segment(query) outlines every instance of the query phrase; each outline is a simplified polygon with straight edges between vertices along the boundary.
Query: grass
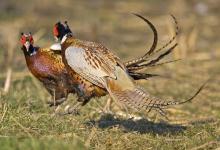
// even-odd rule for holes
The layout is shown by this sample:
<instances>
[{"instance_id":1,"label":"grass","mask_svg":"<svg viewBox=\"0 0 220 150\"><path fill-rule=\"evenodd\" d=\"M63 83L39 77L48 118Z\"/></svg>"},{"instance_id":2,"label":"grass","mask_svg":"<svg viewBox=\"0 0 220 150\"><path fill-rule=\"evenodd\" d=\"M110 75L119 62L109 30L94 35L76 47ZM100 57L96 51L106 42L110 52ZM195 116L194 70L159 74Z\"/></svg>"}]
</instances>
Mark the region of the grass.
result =
<instances>
[{"instance_id":1,"label":"grass","mask_svg":"<svg viewBox=\"0 0 220 150\"><path fill-rule=\"evenodd\" d=\"M144 118L140 120L134 120L117 115L108 115L101 113L103 107L105 103L106 97L99 99L95 99L81 110L80 116L60 116L54 115L54 108L49 108L44 102L51 97L44 90L40 90L41 84L35 83L35 79L31 77L25 77L22 79L14 80L10 93L1 95L0 108L0 143L6 149L60 149L61 147L64 149L93 149L179 149L188 149L202 146L206 149L208 147L212 149L219 147L220 124L219 119L220 115L218 99L220 95L216 92L211 93L208 91L215 87L215 83L211 81L201 94L191 103L176 107L167 110L169 121L159 115L155 112L148 114L144 112L140 114ZM188 79L188 83L184 82L185 77L179 73L176 83L180 79L183 86L180 86L171 80L167 89L157 83L168 82L167 79L162 79L152 80L146 83L146 88L152 93L162 97L169 95L173 95L173 97L186 98L200 85L196 84L192 86L189 83L193 79ZM75 96L70 96L67 103L68 104L75 100ZM115 105L112 110L116 113L119 111ZM179 67L183 67L180 63ZM174 87L177 91L173 91ZM162 91L157 91L157 89Z\"/></svg>"},{"instance_id":2,"label":"grass","mask_svg":"<svg viewBox=\"0 0 220 150\"><path fill-rule=\"evenodd\" d=\"M163 1L127 1L113 2L96 0L93 4L85 0L79 2L67 0L62 2L58 1L52 5L50 0L46 0L43 5L39 2L9 0L0 2L0 25L3 32L0 33L0 88L0 149L99 149L195 149L215 149L220 147L220 92L220 81L219 77L220 55L219 51L220 47L218 40L220 31L218 27L220 23L219 16L218 2L182 1L181 7L176 1L168 0L165 5ZM146 82L138 82L151 94L164 98L185 99L192 95L203 82L210 78L211 79L203 91L190 103L167 109L167 120L155 112L148 113L144 112L135 114L143 119L132 119L121 115L121 110L113 103L112 110L114 115L101 113L107 97L93 100L81 110L79 116L62 116L54 115L54 108L49 108L45 102L51 98L39 82L29 74L19 45L14 46L10 42L18 41L17 36L10 36L12 32L18 35L20 31L30 31L34 33L39 30L50 31L53 24L59 19L68 19L76 35L81 39L101 42L114 51L124 60L138 56L145 52L151 41L151 31L147 30L145 24L132 16L128 15L129 12L138 12L151 19L159 31L159 45L164 44L173 32L173 25L166 14L173 13L177 17L181 31L178 40L179 46L168 59L183 59L178 62L146 70L149 72L158 73L166 77L152 79ZM3 92L8 63L13 68L11 88L7 94ZM50 32L46 32L36 44L46 46L53 42ZM195 10L195 6L200 3L205 4L209 9L204 16ZM62 107L75 101L75 95L70 95L69 99ZM9 45L13 52L8 52ZM7 60L9 54L12 60ZM57 11L58 6L62 11ZM12 25L16 22L17 26ZM21 5L22 2L27 5Z\"/></svg>"}]
</instances>

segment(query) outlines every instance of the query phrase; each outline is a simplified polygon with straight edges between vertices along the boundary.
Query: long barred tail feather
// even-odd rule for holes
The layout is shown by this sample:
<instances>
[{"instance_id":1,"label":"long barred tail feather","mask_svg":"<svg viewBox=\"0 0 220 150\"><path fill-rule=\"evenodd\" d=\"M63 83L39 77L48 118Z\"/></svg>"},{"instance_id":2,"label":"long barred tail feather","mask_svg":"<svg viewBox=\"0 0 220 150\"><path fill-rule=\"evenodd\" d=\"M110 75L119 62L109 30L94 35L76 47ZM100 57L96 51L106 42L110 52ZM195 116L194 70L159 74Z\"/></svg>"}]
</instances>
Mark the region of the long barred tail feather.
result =
<instances>
[{"instance_id":1,"label":"long barred tail feather","mask_svg":"<svg viewBox=\"0 0 220 150\"><path fill-rule=\"evenodd\" d=\"M169 107L170 106L183 104L191 101L199 94L206 84L208 82L205 82L189 99L182 101L168 101L154 97L149 94L141 88L140 87L136 87L132 90L126 89L128 90L120 91L112 91L111 94L120 102L124 104L137 111L143 110L147 110L150 111L153 109L159 111L160 111Z\"/></svg>"},{"instance_id":2,"label":"long barred tail feather","mask_svg":"<svg viewBox=\"0 0 220 150\"><path fill-rule=\"evenodd\" d=\"M145 64L142 64L134 66L128 66L127 68L129 71L134 70L132 71L136 70L135 71L144 69L150 66L154 65L166 56L172 52L177 45L177 42L176 44L160 55L155 59L154 59L150 61Z\"/></svg>"},{"instance_id":3,"label":"long barred tail feather","mask_svg":"<svg viewBox=\"0 0 220 150\"><path fill-rule=\"evenodd\" d=\"M175 33L171 39L163 46L156 50L155 49L155 53L156 53L162 50L167 47L176 39L179 34L179 28L177 20L174 15L171 14L172 19L174 20L175 26Z\"/></svg>"},{"instance_id":4,"label":"long barred tail feather","mask_svg":"<svg viewBox=\"0 0 220 150\"><path fill-rule=\"evenodd\" d=\"M173 51L173 49L179 44L176 44L169 49L160 55L155 59L152 60L146 64L144 65L148 66L152 65L158 62L162 59Z\"/></svg>"},{"instance_id":5,"label":"long barred tail feather","mask_svg":"<svg viewBox=\"0 0 220 150\"><path fill-rule=\"evenodd\" d=\"M145 64L138 66L133 67L129 67L128 71L129 69L129 76L130 74L133 78L133 72L137 73L136 72L138 71L149 68L150 67L162 66L161 65L172 63L175 62L182 60L183 59L177 59L175 60L167 61L160 63L154 64L150 64L152 65L146 66Z\"/></svg>"},{"instance_id":6,"label":"long barred tail feather","mask_svg":"<svg viewBox=\"0 0 220 150\"><path fill-rule=\"evenodd\" d=\"M155 27L149 20L138 14L134 13L131 13L134 15L142 19L143 20L149 25L153 32L154 36L153 42L151 47L147 52L145 55L140 58L134 59L136 60L131 60L127 62L126 61L126 66L130 66L131 64L131 66L135 63L141 61L143 57L144 58L146 55L150 55L156 48L158 40L158 35L157 31Z\"/></svg>"},{"instance_id":7,"label":"long barred tail feather","mask_svg":"<svg viewBox=\"0 0 220 150\"><path fill-rule=\"evenodd\" d=\"M140 80L145 79L146 80L153 77L157 77L161 75L155 74L143 73L133 72L129 72L129 75L135 80Z\"/></svg>"},{"instance_id":8,"label":"long barred tail feather","mask_svg":"<svg viewBox=\"0 0 220 150\"><path fill-rule=\"evenodd\" d=\"M154 25L148 20L142 16L138 14L134 13L133 12L134 15L142 19L143 20L149 25L153 32L154 36L153 42L151 47L148 51L144 56L150 55L156 48L157 47L158 39L158 34L156 29Z\"/></svg>"},{"instance_id":9,"label":"long barred tail feather","mask_svg":"<svg viewBox=\"0 0 220 150\"><path fill-rule=\"evenodd\" d=\"M178 105L186 103L192 101L202 90L208 82L209 80L206 81L206 82L201 85L199 89L195 92L193 96L192 96L188 99L184 101L172 101L166 102L168 103L161 106L165 107L171 105Z\"/></svg>"},{"instance_id":10,"label":"long barred tail feather","mask_svg":"<svg viewBox=\"0 0 220 150\"><path fill-rule=\"evenodd\" d=\"M175 40L179 33L179 29L177 20L172 14L171 16L173 19L175 23L176 27L175 34L165 45L160 48L156 50L155 49L147 52L146 54L139 58L132 60L129 61L125 63L126 66L131 67L136 66L141 63L145 62L147 58L148 58L153 54L160 52L162 50L167 47Z\"/></svg>"},{"instance_id":11,"label":"long barred tail feather","mask_svg":"<svg viewBox=\"0 0 220 150\"><path fill-rule=\"evenodd\" d=\"M171 63L176 62L181 60L183 59L174 59L176 60L166 61L161 63L155 64L151 64L153 65L147 66L150 67L161 66L162 65Z\"/></svg>"}]
</instances>

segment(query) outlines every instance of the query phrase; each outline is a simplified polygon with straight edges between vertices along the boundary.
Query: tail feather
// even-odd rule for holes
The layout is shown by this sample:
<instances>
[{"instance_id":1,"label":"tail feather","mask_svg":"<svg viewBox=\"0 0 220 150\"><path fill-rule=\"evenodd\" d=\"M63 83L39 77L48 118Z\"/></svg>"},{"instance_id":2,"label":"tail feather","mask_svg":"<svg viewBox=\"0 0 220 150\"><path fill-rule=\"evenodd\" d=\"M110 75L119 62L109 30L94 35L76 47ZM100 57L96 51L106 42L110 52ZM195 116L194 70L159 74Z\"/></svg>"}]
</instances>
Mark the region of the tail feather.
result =
<instances>
[{"instance_id":1,"label":"tail feather","mask_svg":"<svg viewBox=\"0 0 220 150\"><path fill-rule=\"evenodd\" d=\"M153 54L157 54L158 53L162 50L170 45L177 37L179 33L179 29L177 20L172 14L171 16L175 23L175 34L165 45L160 48L156 50L155 49L155 48L149 51L141 57L133 60L131 60L125 63L127 67L132 67L140 64L147 61L146 59L153 55Z\"/></svg>"},{"instance_id":2,"label":"tail feather","mask_svg":"<svg viewBox=\"0 0 220 150\"><path fill-rule=\"evenodd\" d=\"M139 70L146 69L146 68L157 64L157 62L158 62L173 51L173 49L178 45L176 44L174 45L166 51L157 57L157 58L150 61L145 64L139 64L135 66L127 66L127 68L129 71L132 70L138 71Z\"/></svg>"},{"instance_id":3,"label":"tail feather","mask_svg":"<svg viewBox=\"0 0 220 150\"><path fill-rule=\"evenodd\" d=\"M156 77L160 76L161 75L155 74L150 74L152 73L148 74L150 73L145 73L131 72L129 70L129 75L135 80L140 80L145 79L143 80L148 80L149 78Z\"/></svg>"},{"instance_id":4,"label":"tail feather","mask_svg":"<svg viewBox=\"0 0 220 150\"><path fill-rule=\"evenodd\" d=\"M159 66L166 64L167 64L179 61L182 59L176 59L174 60L166 61L159 63L157 63L149 65L144 64L139 66L131 67L128 68L129 74L130 75L133 77L133 74L131 73L135 73L141 70L147 69L147 68ZM140 74L142 74L141 72Z\"/></svg>"},{"instance_id":5,"label":"tail feather","mask_svg":"<svg viewBox=\"0 0 220 150\"><path fill-rule=\"evenodd\" d=\"M146 66L150 66L157 63L158 62L166 56L166 55L170 54L173 50L178 44L176 44L169 49L160 55L155 59L152 60L146 64L145 63Z\"/></svg>"},{"instance_id":6,"label":"tail feather","mask_svg":"<svg viewBox=\"0 0 220 150\"><path fill-rule=\"evenodd\" d=\"M173 37L164 45L163 46L156 50L154 51L157 52L158 52L169 46L177 37L179 33L179 28L177 20L175 16L171 14L172 19L174 20L175 26L175 33Z\"/></svg>"},{"instance_id":7,"label":"tail feather","mask_svg":"<svg viewBox=\"0 0 220 150\"><path fill-rule=\"evenodd\" d=\"M129 76L123 69L118 66L115 69L117 77L117 79L116 80L111 78L106 78L106 88L112 98L121 104L123 104L137 111L144 110L148 110L149 108L149 112L152 109L160 110L167 108L168 106L175 105L179 105L190 101L198 95L204 87L205 85L208 81L203 84L197 91L193 96L186 100L182 101L177 101L171 100L173 101L168 101L152 96L141 88L134 85L133 81Z\"/></svg>"},{"instance_id":8,"label":"tail feather","mask_svg":"<svg viewBox=\"0 0 220 150\"><path fill-rule=\"evenodd\" d=\"M151 47L147 52L145 55L140 58L134 59L136 60L131 60L127 62L126 61L126 66L131 66L129 65L133 66L136 62L137 63L141 61L147 56L149 55L156 49L158 40L158 35L157 31L155 27L149 20L138 14L134 13L133 13L134 15L140 18L147 23L152 30L154 35L154 37L153 42Z\"/></svg>"},{"instance_id":9,"label":"tail feather","mask_svg":"<svg viewBox=\"0 0 220 150\"><path fill-rule=\"evenodd\" d=\"M149 110L154 109L159 110L168 108L170 106L183 104L188 102L195 98L201 91L204 88L205 84L203 84L196 92L193 96L186 100L180 101L175 101L173 100L169 101L165 100L152 96L145 91L141 88L140 87L136 87L133 89L129 89L122 91L111 91L111 95L118 101L123 104L137 111L144 110Z\"/></svg>"}]
</instances>

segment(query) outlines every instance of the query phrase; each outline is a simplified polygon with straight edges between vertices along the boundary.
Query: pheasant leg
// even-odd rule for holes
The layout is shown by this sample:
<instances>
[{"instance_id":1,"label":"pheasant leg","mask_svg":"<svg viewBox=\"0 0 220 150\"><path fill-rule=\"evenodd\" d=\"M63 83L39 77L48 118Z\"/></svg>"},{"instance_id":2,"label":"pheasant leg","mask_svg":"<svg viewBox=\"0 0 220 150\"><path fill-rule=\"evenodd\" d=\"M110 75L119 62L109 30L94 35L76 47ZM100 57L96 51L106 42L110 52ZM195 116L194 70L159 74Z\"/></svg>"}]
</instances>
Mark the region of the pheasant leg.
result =
<instances>
[{"instance_id":1,"label":"pheasant leg","mask_svg":"<svg viewBox=\"0 0 220 150\"><path fill-rule=\"evenodd\" d=\"M55 100L51 100L46 103L50 106L48 107L57 106L61 104L65 101L66 101L66 98L62 98Z\"/></svg>"},{"instance_id":2,"label":"pheasant leg","mask_svg":"<svg viewBox=\"0 0 220 150\"><path fill-rule=\"evenodd\" d=\"M62 115L66 115L70 114L75 115L79 115L79 111L82 105L82 102L77 102L76 104L71 107L72 106L68 105L65 107L63 114L62 112Z\"/></svg>"},{"instance_id":3,"label":"pheasant leg","mask_svg":"<svg viewBox=\"0 0 220 150\"><path fill-rule=\"evenodd\" d=\"M110 113L111 114L112 113L111 109L112 99L110 98L108 98L105 106L104 107L103 112L106 113Z\"/></svg>"}]
</instances>

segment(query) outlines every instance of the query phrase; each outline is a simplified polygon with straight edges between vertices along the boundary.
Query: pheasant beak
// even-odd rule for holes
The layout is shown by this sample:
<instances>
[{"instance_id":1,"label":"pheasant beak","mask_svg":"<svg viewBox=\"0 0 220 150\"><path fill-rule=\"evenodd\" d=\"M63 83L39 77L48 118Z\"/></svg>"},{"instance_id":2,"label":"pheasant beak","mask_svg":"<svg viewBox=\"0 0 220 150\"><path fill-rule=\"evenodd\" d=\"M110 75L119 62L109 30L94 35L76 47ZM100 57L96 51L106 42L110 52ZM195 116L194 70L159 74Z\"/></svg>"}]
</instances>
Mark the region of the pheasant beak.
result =
<instances>
[{"instance_id":1,"label":"pheasant beak","mask_svg":"<svg viewBox=\"0 0 220 150\"><path fill-rule=\"evenodd\" d=\"M31 42L27 41L24 43L24 45L28 53L30 47L30 43Z\"/></svg>"}]
</instances>

